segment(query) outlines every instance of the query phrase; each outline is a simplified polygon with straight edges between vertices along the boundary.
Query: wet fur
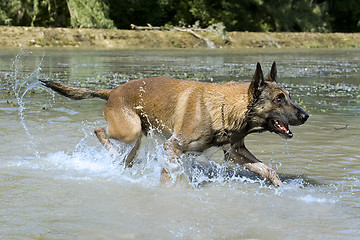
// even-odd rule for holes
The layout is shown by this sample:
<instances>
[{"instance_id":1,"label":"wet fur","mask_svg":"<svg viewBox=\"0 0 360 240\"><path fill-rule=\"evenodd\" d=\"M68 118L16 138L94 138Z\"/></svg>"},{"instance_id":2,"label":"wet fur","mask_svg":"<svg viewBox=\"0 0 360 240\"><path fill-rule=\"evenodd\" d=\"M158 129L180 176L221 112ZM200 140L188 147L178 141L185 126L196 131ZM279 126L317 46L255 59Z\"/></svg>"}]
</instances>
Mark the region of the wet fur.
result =
<instances>
[{"instance_id":1,"label":"wet fur","mask_svg":"<svg viewBox=\"0 0 360 240\"><path fill-rule=\"evenodd\" d=\"M248 151L244 143L244 137L253 132L271 131L277 133L283 137L289 138L293 136L287 125L299 125L304 123L308 117L306 113L292 102L288 92L276 83L276 65L274 61L270 72L265 80L260 64L258 62L252 81L244 83L231 83L219 84L190 81L162 77L132 80L113 90L77 88L50 81L43 81L44 85L58 92L63 95L76 100L92 97L97 97L107 100L104 109L104 115L108 123L107 128L97 128L95 132L100 142L110 151L116 154L116 150L111 143L112 138L130 144L134 144L133 149L125 161L127 166L131 166L137 150L139 148L141 136L151 128L155 128L165 136L167 140L164 145L168 158L163 167L162 174L162 181L167 182L171 174L179 166L178 157L185 152L201 152L213 146L224 147L224 153L226 160L241 164L250 170L269 180L273 185L280 186L282 183L275 171L263 163Z\"/></svg>"}]
</instances>

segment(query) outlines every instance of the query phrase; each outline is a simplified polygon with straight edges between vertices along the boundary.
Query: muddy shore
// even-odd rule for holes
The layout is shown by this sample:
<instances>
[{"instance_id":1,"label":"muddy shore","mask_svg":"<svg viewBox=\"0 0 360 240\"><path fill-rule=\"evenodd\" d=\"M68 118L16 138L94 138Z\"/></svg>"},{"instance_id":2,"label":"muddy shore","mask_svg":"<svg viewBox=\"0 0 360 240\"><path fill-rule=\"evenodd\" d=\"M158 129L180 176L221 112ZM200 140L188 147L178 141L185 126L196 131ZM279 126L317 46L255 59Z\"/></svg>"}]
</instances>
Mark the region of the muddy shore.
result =
<instances>
[{"instance_id":1,"label":"muddy shore","mask_svg":"<svg viewBox=\"0 0 360 240\"><path fill-rule=\"evenodd\" d=\"M229 32L225 42L221 36L206 32L198 32L203 38L200 38L188 32L178 31L174 30L166 31L153 30L149 31L121 30L95 29L44 28L38 27L10 27L0 26L0 43L2 48L41 48L39 47L57 48L61 47L68 48L89 48L112 49L135 49L158 48L207 48L208 45L204 39L206 38L213 42L216 48L316 48L360 48L360 33L297 33Z\"/></svg>"}]
</instances>

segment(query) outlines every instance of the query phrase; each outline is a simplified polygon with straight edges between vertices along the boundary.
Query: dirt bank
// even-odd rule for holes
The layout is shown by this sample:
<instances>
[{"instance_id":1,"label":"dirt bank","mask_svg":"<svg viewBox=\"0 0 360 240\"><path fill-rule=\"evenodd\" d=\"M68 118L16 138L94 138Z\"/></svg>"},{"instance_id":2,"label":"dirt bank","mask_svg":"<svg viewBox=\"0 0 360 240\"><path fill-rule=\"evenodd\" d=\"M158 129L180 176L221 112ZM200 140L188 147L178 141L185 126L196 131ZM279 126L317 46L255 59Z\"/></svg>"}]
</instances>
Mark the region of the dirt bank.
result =
<instances>
[{"instance_id":1,"label":"dirt bank","mask_svg":"<svg viewBox=\"0 0 360 240\"><path fill-rule=\"evenodd\" d=\"M85 48L89 47L94 48L124 49L129 48L204 48L209 47L205 41L188 32L176 31L158 31L154 30L148 31L122 30L92 29L45 28L35 27L10 27L0 26L0 43L2 48L16 48L23 47L27 48L38 47L70 47ZM214 43L216 47L231 48L337 48L356 48L360 47L360 33L267 33L243 32L229 32L227 43L221 37L205 32L199 32L200 35L207 38Z\"/></svg>"}]
</instances>

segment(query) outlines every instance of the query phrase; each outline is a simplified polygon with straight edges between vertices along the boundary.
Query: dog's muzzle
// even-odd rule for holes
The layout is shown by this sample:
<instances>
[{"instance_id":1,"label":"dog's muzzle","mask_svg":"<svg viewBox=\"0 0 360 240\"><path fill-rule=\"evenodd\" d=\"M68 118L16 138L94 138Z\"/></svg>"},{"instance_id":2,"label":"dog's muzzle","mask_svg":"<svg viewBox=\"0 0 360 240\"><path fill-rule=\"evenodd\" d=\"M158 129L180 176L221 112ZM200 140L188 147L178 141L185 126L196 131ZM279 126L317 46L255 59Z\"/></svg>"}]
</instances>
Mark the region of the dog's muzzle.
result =
<instances>
[{"instance_id":1,"label":"dog's muzzle","mask_svg":"<svg viewBox=\"0 0 360 240\"><path fill-rule=\"evenodd\" d=\"M290 131L289 126L289 125L279 120L272 120L271 122L273 126L274 130L274 132L278 134L280 136L286 139L291 138L293 137L293 133Z\"/></svg>"},{"instance_id":2,"label":"dog's muzzle","mask_svg":"<svg viewBox=\"0 0 360 240\"><path fill-rule=\"evenodd\" d=\"M296 120L292 121L291 121L288 123L275 119L271 120L272 129L274 129L272 131L276 133L280 136L286 139L289 139L293 137L293 133L290 131L289 126L290 125L296 126L304 124L309 117L309 115L301 109L299 107L299 112L297 115L297 116Z\"/></svg>"},{"instance_id":3,"label":"dog's muzzle","mask_svg":"<svg viewBox=\"0 0 360 240\"><path fill-rule=\"evenodd\" d=\"M309 117L309 115L305 112L303 111L300 115L300 116L302 123L301 124L305 123Z\"/></svg>"}]
</instances>

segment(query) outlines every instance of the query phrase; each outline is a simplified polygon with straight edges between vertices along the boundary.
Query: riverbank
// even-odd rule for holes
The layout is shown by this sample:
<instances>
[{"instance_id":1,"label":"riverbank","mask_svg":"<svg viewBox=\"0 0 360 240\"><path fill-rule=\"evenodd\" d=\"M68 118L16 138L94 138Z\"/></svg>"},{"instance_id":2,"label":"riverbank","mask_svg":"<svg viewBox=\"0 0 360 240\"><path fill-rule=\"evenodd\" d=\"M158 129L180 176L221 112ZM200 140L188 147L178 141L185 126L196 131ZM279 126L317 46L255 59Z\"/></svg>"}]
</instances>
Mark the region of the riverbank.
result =
<instances>
[{"instance_id":1,"label":"riverbank","mask_svg":"<svg viewBox=\"0 0 360 240\"><path fill-rule=\"evenodd\" d=\"M196 32L204 38L197 37L189 32L179 31L174 30L168 31L153 30L149 31L121 30L97 29L44 28L38 27L10 27L0 26L0 43L2 48L38 48L42 47L55 48L59 47L72 48L130 49L163 48L205 48L209 47L208 43L204 39L210 40L216 48L318 48L360 48L360 33L286 33L242 32L229 32L226 43L222 37L208 32Z\"/></svg>"}]
</instances>

